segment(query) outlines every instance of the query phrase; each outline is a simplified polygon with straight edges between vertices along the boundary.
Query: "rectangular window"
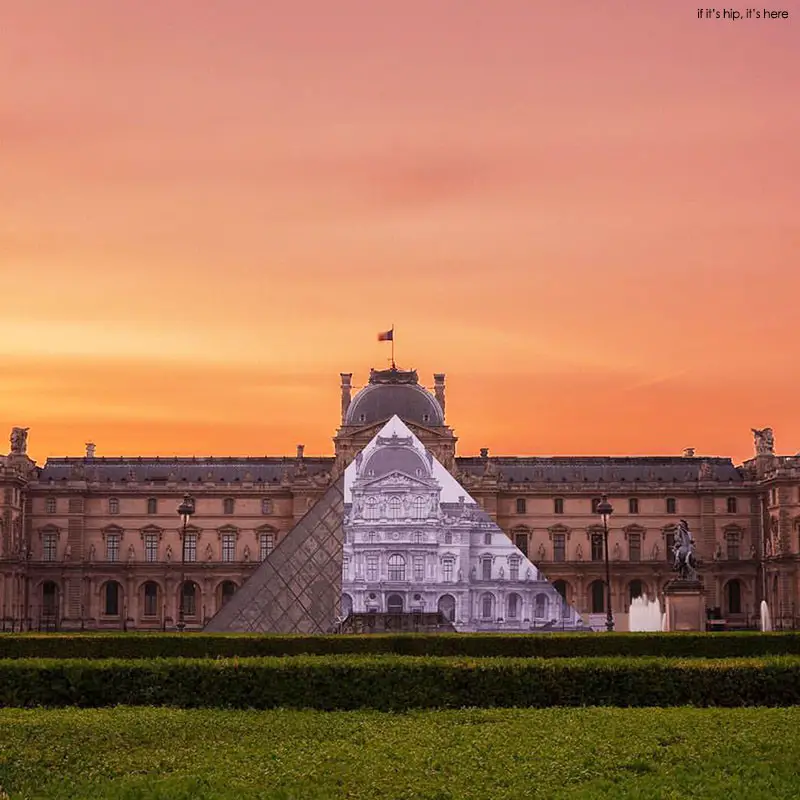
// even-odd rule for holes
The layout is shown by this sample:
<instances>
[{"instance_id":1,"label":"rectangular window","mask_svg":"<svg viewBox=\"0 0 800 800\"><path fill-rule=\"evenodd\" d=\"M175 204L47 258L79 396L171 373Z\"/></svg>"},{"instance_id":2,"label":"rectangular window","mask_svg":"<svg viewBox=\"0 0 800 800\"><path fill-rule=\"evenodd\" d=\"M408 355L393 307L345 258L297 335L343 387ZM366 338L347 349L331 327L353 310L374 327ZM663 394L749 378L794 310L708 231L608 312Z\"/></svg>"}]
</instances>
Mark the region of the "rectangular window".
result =
<instances>
[{"instance_id":1,"label":"rectangular window","mask_svg":"<svg viewBox=\"0 0 800 800\"><path fill-rule=\"evenodd\" d=\"M666 513L673 514L677 513L677 504L675 498L666 498Z\"/></svg>"},{"instance_id":2,"label":"rectangular window","mask_svg":"<svg viewBox=\"0 0 800 800\"><path fill-rule=\"evenodd\" d=\"M446 582L453 582L453 575L454 563L452 559L445 559L443 562L443 580Z\"/></svg>"},{"instance_id":3,"label":"rectangular window","mask_svg":"<svg viewBox=\"0 0 800 800\"><path fill-rule=\"evenodd\" d=\"M515 544L518 549L523 553L526 557L528 553L528 537L527 533L519 533L515 535Z\"/></svg>"},{"instance_id":4,"label":"rectangular window","mask_svg":"<svg viewBox=\"0 0 800 800\"><path fill-rule=\"evenodd\" d=\"M225 498L223 502L223 513L227 515L232 515L234 512L234 498Z\"/></svg>"},{"instance_id":5,"label":"rectangular window","mask_svg":"<svg viewBox=\"0 0 800 800\"><path fill-rule=\"evenodd\" d=\"M156 498L148 498L147 503L147 514L152 515L157 514L158 508L158 502Z\"/></svg>"},{"instance_id":6,"label":"rectangular window","mask_svg":"<svg viewBox=\"0 0 800 800\"><path fill-rule=\"evenodd\" d=\"M45 503L46 509L46 513L51 515L56 513L57 509L57 502L55 497L47 497Z\"/></svg>"},{"instance_id":7,"label":"rectangular window","mask_svg":"<svg viewBox=\"0 0 800 800\"><path fill-rule=\"evenodd\" d=\"M263 498L261 501L261 513L264 515L268 515L272 513L272 506L270 498Z\"/></svg>"},{"instance_id":8,"label":"rectangular window","mask_svg":"<svg viewBox=\"0 0 800 800\"><path fill-rule=\"evenodd\" d=\"M158 534L152 533L145 534L145 560L152 563L158 561Z\"/></svg>"},{"instance_id":9,"label":"rectangular window","mask_svg":"<svg viewBox=\"0 0 800 800\"><path fill-rule=\"evenodd\" d=\"M263 561L267 558L274 548L274 534L270 532L265 533L261 533L259 538L260 552L260 560Z\"/></svg>"},{"instance_id":10,"label":"rectangular window","mask_svg":"<svg viewBox=\"0 0 800 800\"><path fill-rule=\"evenodd\" d=\"M117 562L119 558L120 538L118 534L108 534L106 537L106 560L110 562Z\"/></svg>"},{"instance_id":11,"label":"rectangular window","mask_svg":"<svg viewBox=\"0 0 800 800\"><path fill-rule=\"evenodd\" d=\"M57 557L57 534L45 534L43 538L43 560L48 561L55 561Z\"/></svg>"},{"instance_id":12,"label":"rectangular window","mask_svg":"<svg viewBox=\"0 0 800 800\"><path fill-rule=\"evenodd\" d=\"M566 561L566 535L562 533L553 535L553 544L554 562L562 562Z\"/></svg>"},{"instance_id":13,"label":"rectangular window","mask_svg":"<svg viewBox=\"0 0 800 800\"><path fill-rule=\"evenodd\" d=\"M630 498L628 502L629 508L629 514L639 514L639 502L638 498Z\"/></svg>"},{"instance_id":14,"label":"rectangular window","mask_svg":"<svg viewBox=\"0 0 800 800\"><path fill-rule=\"evenodd\" d=\"M740 545L739 534L735 532L730 532L726 534L727 554L727 560L739 560L740 556Z\"/></svg>"},{"instance_id":15,"label":"rectangular window","mask_svg":"<svg viewBox=\"0 0 800 800\"><path fill-rule=\"evenodd\" d=\"M728 497L727 500L727 513L732 514L737 514L737 497Z\"/></svg>"},{"instance_id":16,"label":"rectangular window","mask_svg":"<svg viewBox=\"0 0 800 800\"><path fill-rule=\"evenodd\" d=\"M413 562L413 567L414 581L419 582L424 581L425 576L424 563L424 558L420 556L415 556Z\"/></svg>"},{"instance_id":17,"label":"rectangular window","mask_svg":"<svg viewBox=\"0 0 800 800\"><path fill-rule=\"evenodd\" d=\"M109 514L114 515L118 515L120 510L119 503L119 499L113 497L108 499L108 510Z\"/></svg>"},{"instance_id":18,"label":"rectangular window","mask_svg":"<svg viewBox=\"0 0 800 800\"><path fill-rule=\"evenodd\" d=\"M79 498L70 498L68 502L68 507L69 513L83 513L83 498L77 497Z\"/></svg>"},{"instance_id":19,"label":"rectangular window","mask_svg":"<svg viewBox=\"0 0 800 800\"><path fill-rule=\"evenodd\" d=\"M193 533L187 533L184 541L183 550L184 562L196 562L197 546L197 535Z\"/></svg>"},{"instance_id":20,"label":"rectangular window","mask_svg":"<svg viewBox=\"0 0 800 800\"><path fill-rule=\"evenodd\" d=\"M223 562L231 562L235 561L236 551L236 535L233 533L227 533L222 535L222 558Z\"/></svg>"},{"instance_id":21,"label":"rectangular window","mask_svg":"<svg viewBox=\"0 0 800 800\"><path fill-rule=\"evenodd\" d=\"M378 581L378 559L377 555L367 555L366 576L367 581L372 582Z\"/></svg>"},{"instance_id":22,"label":"rectangular window","mask_svg":"<svg viewBox=\"0 0 800 800\"><path fill-rule=\"evenodd\" d=\"M515 581L519 581L519 569L520 561L516 558L512 558L509 562L509 566L510 580Z\"/></svg>"},{"instance_id":23,"label":"rectangular window","mask_svg":"<svg viewBox=\"0 0 800 800\"><path fill-rule=\"evenodd\" d=\"M564 502L563 498L554 498L554 514L564 514Z\"/></svg>"},{"instance_id":24,"label":"rectangular window","mask_svg":"<svg viewBox=\"0 0 800 800\"><path fill-rule=\"evenodd\" d=\"M628 537L629 547L629 560L633 562L637 562L641 561L641 534L637 533L629 533Z\"/></svg>"},{"instance_id":25,"label":"rectangular window","mask_svg":"<svg viewBox=\"0 0 800 800\"><path fill-rule=\"evenodd\" d=\"M516 514L526 514L526 498L518 498L516 501Z\"/></svg>"},{"instance_id":26,"label":"rectangular window","mask_svg":"<svg viewBox=\"0 0 800 800\"><path fill-rule=\"evenodd\" d=\"M491 545L492 543L492 533L487 531L484 535L484 544L487 545Z\"/></svg>"},{"instance_id":27,"label":"rectangular window","mask_svg":"<svg viewBox=\"0 0 800 800\"><path fill-rule=\"evenodd\" d=\"M592 561L604 561L604 539L603 534L596 533L591 535L591 555Z\"/></svg>"},{"instance_id":28,"label":"rectangular window","mask_svg":"<svg viewBox=\"0 0 800 800\"><path fill-rule=\"evenodd\" d=\"M491 580L492 576L492 561L490 558L486 558L481 561L482 571L482 580Z\"/></svg>"}]
</instances>

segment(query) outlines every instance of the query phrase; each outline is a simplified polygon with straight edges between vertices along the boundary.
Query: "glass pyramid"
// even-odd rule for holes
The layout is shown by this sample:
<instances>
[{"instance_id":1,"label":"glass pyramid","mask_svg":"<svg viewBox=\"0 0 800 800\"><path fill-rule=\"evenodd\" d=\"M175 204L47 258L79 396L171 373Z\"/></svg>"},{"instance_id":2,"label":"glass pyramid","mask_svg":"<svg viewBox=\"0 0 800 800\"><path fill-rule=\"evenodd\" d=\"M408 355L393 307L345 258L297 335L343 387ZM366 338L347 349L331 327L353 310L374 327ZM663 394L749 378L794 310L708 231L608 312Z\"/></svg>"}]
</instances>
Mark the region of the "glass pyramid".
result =
<instances>
[{"instance_id":1,"label":"glass pyramid","mask_svg":"<svg viewBox=\"0 0 800 800\"><path fill-rule=\"evenodd\" d=\"M207 624L206 631L241 631L287 633L324 633L342 629L349 616L433 613L457 631L505 632L586 630L580 616L425 447L396 415L387 423L229 601Z\"/></svg>"}]
</instances>

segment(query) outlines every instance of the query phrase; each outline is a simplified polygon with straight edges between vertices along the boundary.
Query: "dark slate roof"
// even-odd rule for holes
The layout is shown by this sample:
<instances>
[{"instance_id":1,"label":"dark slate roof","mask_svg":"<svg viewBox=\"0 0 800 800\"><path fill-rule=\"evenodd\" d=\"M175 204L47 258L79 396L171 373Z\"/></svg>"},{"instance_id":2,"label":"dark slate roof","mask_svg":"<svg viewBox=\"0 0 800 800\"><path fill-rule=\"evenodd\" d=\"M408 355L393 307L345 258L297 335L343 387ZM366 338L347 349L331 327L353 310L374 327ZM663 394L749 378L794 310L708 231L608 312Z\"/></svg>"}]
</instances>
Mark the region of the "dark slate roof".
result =
<instances>
[{"instance_id":1,"label":"dark slate roof","mask_svg":"<svg viewBox=\"0 0 800 800\"><path fill-rule=\"evenodd\" d=\"M615 482L656 481L671 482L695 481L701 478L702 470L708 470L702 479L741 482L745 479L743 474L729 458L677 457L642 457L492 457L488 459L500 479L510 482L574 482L578 481L595 482ZM482 474L486 467L486 460L480 457L456 458L457 469L476 475Z\"/></svg>"},{"instance_id":2,"label":"dark slate roof","mask_svg":"<svg viewBox=\"0 0 800 800\"><path fill-rule=\"evenodd\" d=\"M405 421L430 426L440 426L444 424L444 415L441 407L433 395L418 383L417 372L392 369L381 371L371 370L369 384L356 394L347 410L345 423L349 425L369 424L390 419L395 414Z\"/></svg>"},{"instance_id":3,"label":"dark slate roof","mask_svg":"<svg viewBox=\"0 0 800 800\"><path fill-rule=\"evenodd\" d=\"M334 461L333 457L304 457L302 461L289 457L209 457L187 458L135 457L108 458L104 457L80 458L49 458L39 472L39 480L43 482L74 479L76 470L83 470L87 479L102 482L121 482L131 480L131 472L138 482L161 481L168 480L194 482L210 480L216 482L238 482L246 480L248 475L253 482L279 482L286 471L293 471L300 462L304 466L309 477L331 470Z\"/></svg>"}]
</instances>

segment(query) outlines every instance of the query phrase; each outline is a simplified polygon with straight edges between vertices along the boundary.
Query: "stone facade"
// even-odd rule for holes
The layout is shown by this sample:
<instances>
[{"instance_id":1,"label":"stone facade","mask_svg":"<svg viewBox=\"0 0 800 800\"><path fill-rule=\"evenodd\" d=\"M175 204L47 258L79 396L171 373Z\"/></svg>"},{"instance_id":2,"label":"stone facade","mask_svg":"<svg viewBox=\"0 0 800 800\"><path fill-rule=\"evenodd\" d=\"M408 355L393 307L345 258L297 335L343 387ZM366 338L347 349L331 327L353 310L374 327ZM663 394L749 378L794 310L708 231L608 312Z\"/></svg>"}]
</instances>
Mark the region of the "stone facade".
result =
<instances>
[{"instance_id":1,"label":"stone facade","mask_svg":"<svg viewBox=\"0 0 800 800\"><path fill-rule=\"evenodd\" d=\"M677 457L583 458L496 457L483 450L479 456L456 456L456 436L444 420L445 377L437 373L432 393L419 386L416 373L392 369L372 373L368 386L352 398L351 374L341 374L341 424L334 437L334 456L309 458L300 445L294 457L230 458L110 458L97 455L91 442L83 457L49 459L40 467L27 456L27 428L14 428L9 455L0 458L0 628L172 629L178 624L182 584L185 625L197 629L210 619L395 413L571 603L585 615L603 614L604 565L598 550L600 520L592 507L604 493L614 507L609 531L613 611L624 615L633 594L659 595L672 575L667 553L677 520L686 518L696 540L707 607L717 607L731 625L755 624L761 599L768 599L776 626L792 625L800 615L800 456L776 456L771 429L755 431L755 456L737 467L727 458L707 458L688 451ZM185 532L176 510L187 493L196 500L195 512Z\"/></svg>"}]
</instances>

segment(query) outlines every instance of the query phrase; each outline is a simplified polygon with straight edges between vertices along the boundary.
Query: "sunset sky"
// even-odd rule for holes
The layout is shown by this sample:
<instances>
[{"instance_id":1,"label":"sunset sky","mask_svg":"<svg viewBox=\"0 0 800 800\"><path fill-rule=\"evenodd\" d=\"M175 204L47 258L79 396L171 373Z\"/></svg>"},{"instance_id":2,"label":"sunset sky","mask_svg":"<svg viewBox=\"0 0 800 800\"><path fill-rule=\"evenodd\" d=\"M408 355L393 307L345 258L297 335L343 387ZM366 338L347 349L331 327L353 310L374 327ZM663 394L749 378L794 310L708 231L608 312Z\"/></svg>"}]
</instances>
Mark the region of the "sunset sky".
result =
<instances>
[{"instance_id":1,"label":"sunset sky","mask_svg":"<svg viewBox=\"0 0 800 800\"><path fill-rule=\"evenodd\" d=\"M751 427L773 426L779 453L800 451L800 334L800 1L780 0L789 20L697 20L697 6L684 0L225 0L0 0L0 428L27 426L32 458L83 454L85 441L97 442L97 455L281 455L303 442L309 455L330 453L339 417L339 372L353 372L357 386L390 355L375 334L395 323L397 361L431 384L433 371L447 372L447 416L465 456L488 446L493 454L677 454L686 446L739 461L753 453Z\"/></svg>"}]
</instances>

